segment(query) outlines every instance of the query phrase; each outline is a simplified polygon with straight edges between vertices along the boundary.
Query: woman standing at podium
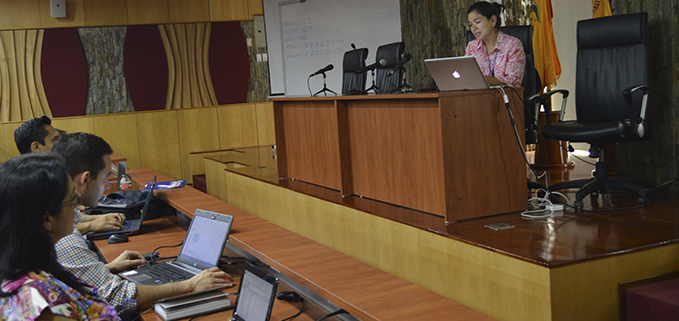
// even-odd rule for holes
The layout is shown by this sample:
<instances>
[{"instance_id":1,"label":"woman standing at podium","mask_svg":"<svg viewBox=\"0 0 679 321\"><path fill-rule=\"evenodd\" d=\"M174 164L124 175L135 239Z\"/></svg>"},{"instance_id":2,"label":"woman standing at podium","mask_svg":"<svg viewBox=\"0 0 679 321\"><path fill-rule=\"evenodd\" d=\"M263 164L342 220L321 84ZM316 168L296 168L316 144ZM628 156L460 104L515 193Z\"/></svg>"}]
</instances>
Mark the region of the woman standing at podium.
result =
<instances>
[{"instance_id":1,"label":"woman standing at podium","mask_svg":"<svg viewBox=\"0 0 679 321\"><path fill-rule=\"evenodd\" d=\"M65 168L63 159L53 154L30 154L10 159L0 165L0 320L118 320L117 311L98 294L97 289L84 284L67 271L58 263L54 244L63 237L70 234L74 227L75 208L79 203L80 195L75 189L74 183Z\"/></svg>"},{"instance_id":2,"label":"woman standing at podium","mask_svg":"<svg viewBox=\"0 0 679 321\"><path fill-rule=\"evenodd\" d=\"M526 57L520 40L514 37L508 35L500 31L501 19L500 14L504 7L500 4L482 1L472 4L467 11L470 29L476 38L467 44L465 56L474 56L485 76L495 78L503 83L517 87L521 85L523 77Z\"/></svg>"}]
</instances>

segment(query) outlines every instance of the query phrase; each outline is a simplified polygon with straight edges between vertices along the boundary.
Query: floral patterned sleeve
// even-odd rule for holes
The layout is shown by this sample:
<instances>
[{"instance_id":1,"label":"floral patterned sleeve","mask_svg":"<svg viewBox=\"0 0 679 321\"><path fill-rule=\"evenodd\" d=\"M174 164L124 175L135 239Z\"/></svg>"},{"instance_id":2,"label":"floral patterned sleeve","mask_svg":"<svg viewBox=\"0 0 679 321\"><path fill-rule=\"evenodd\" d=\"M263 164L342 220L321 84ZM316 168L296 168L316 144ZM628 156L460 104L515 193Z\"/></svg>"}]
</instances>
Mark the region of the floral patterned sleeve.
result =
<instances>
[{"instance_id":1,"label":"floral patterned sleeve","mask_svg":"<svg viewBox=\"0 0 679 321\"><path fill-rule=\"evenodd\" d=\"M516 38L508 36L503 34L504 36L500 44L501 48L500 54L503 64L497 67L495 77L506 84L517 87L521 86L524 74L526 57L521 42Z\"/></svg>"},{"instance_id":2,"label":"floral patterned sleeve","mask_svg":"<svg viewBox=\"0 0 679 321\"><path fill-rule=\"evenodd\" d=\"M21 278L8 282L3 282L2 289L6 292L17 291L13 296L0 298L0 320L25 320L32 321L39 317L45 309L49 309L52 314L79 320L120 320L114 308L107 303L94 289L91 293L80 293L46 272L42 271L38 273L31 272Z\"/></svg>"}]
</instances>

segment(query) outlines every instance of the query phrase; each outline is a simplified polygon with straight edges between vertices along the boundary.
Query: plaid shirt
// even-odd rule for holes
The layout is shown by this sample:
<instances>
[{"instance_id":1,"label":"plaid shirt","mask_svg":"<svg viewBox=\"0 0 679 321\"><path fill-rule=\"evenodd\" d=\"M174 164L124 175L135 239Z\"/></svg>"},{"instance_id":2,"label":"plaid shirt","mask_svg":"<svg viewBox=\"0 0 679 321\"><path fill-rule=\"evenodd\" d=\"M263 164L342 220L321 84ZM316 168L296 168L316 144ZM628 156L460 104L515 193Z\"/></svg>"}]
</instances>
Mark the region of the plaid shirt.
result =
<instances>
[{"instance_id":1,"label":"plaid shirt","mask_svg":"<svg viewBox=\"0 0 679 321\"><path fill-rule=\"evenodd\" d=\"M119 314L132 312L136 310L137 304L135 298L137 289L135 284L120 277L110 272L103 262L100 261L97 254L89 249L82 235L75 225L80 222L81 217L80 212L76 210L74 226L73 233L59 240L55 246L59 263L67 270L83 281L99 289L99 294L105 298L109 304L115 307Z\"/></svg>"},{"instance_id":2,"label":"plaid shirt","mask_svg":"<svg viewBox=\"0 0 679 321\"><path fill-rule=\"evenodd\" d=\"M492 76L505 83L517 87L521 86L525 67L525 62L526 58L521 41L500 31L497 37L497 42L495 48L489 55L482 40L476 39L470 42L467 46L465 56L474 56L485 76Z\"/></svg>"}]
</instances>

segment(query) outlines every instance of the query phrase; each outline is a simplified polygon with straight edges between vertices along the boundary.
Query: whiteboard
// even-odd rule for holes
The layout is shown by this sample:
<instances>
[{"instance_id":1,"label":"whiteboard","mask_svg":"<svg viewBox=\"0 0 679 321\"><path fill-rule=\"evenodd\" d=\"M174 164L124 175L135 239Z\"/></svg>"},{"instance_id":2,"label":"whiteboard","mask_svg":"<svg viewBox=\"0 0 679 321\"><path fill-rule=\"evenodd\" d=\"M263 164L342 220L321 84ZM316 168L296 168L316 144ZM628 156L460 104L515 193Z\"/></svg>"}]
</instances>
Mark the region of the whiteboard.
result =
<instances>
[{"instance_id":1,"label":"whiteboard","mask_svg":"<svg viewBox=\"0 0 679 321\"><path fill-rule=\"evenodd\" d=\"M369 48L369 53L366 64L374 63L376 50L381 45L401 41L401 29L399 0L308 0L300 2L299 0L264 0L264 14L268 52L271 95L306 96L317 92L323 88L323 75L307 78L314 72L332 63L334 70L326 72L328 88L340 94L342 78L342 60L345 52L351 50L352 42L358 48Z\"/></svg>"}]
</instances>

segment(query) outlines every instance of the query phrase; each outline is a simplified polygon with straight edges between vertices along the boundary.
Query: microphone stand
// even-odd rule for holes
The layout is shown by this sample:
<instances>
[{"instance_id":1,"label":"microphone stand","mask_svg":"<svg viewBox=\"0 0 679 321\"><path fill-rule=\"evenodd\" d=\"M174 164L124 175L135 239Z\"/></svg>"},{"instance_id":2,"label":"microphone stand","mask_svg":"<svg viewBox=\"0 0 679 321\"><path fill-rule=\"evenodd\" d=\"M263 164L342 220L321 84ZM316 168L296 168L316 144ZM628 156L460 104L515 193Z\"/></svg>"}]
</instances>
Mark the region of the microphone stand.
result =
<instances>
[{"instance_id":1,"label":"microphone stand","mask_svg":"<svg viewBox=\"0 0 679 321\"><path fill-rule=\"evenodd\" d=\"M398 92L406 92L413 91L413 89L406 81L406 71L404 66L400 67L399 70L403 72L402 82L399 87L392 91L391 93Z\"/></svg>"},{"instance_id":2,"label":"microphone stand","mask_svg":"<svg viewBox=\"0 0 679 321\"><path fill-rule=\"evenodd\" d=\"M380 88L376 86L375 77L375 71L373 68L371 71L372 80L372 84L371 87L370 87L365 90L365 94L366 93L371 90L373 90L376 94L378 89Z\"/></svg>"},{"instance_id":3,"label":"microphone stand","mask_svg":"<svg viewBox=\"0 0 679 321\"><path fill-rule=\"evenodd\" d=\"M326 77L326 76L325 72L322 73L323 77L324 83L323 89L322 89L313 95L314 97L320 94L320 93L324 93L325 96L327 96L327 92L333 93L336 97L337 95L337 93L327 88Z\"/></svg>"}]
</instances>

